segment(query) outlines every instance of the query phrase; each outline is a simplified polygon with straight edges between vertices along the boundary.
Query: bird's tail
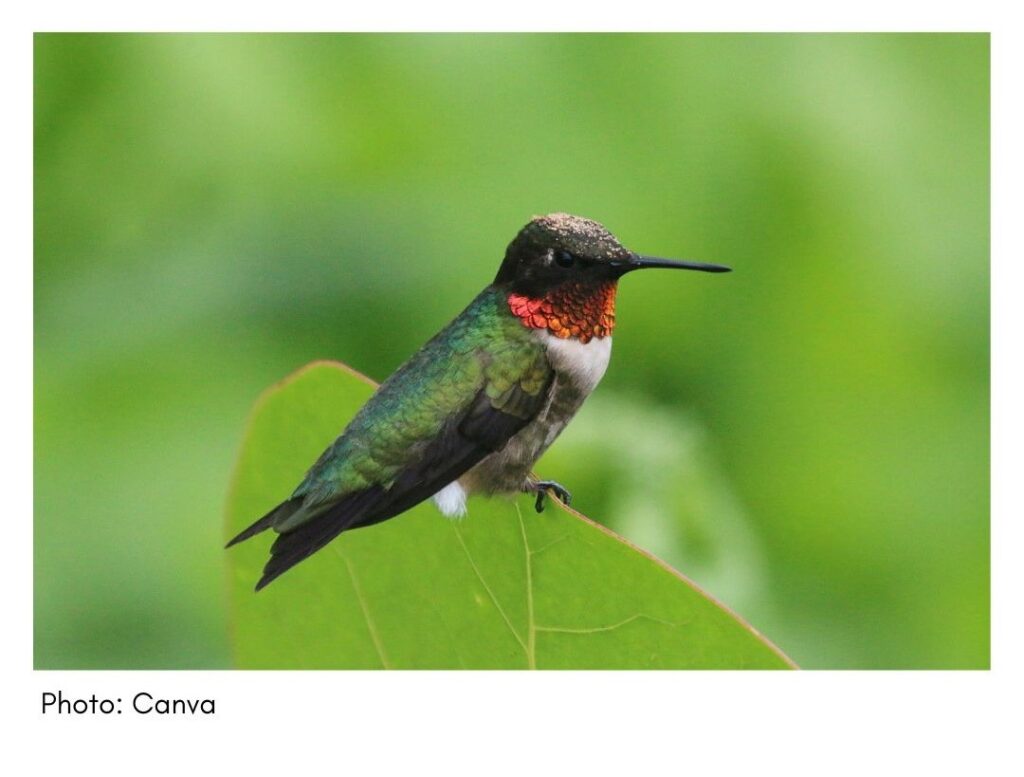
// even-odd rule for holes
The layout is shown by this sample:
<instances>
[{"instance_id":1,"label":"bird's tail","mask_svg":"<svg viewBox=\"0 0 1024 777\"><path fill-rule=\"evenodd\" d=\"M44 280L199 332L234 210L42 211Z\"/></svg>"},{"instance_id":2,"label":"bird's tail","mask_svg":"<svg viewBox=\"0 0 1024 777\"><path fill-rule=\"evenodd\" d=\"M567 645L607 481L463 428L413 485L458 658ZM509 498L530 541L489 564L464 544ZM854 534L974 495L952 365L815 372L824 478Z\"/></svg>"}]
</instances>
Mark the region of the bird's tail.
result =
<instances>
[{"instance_id":1,"label":"bird's tail","mask_svg":"<svg viewBox=\"0 0 1024 777\"><path fill-rule=\"evenodd\" d=\"M374 521L367 519L367 513L381 498L383 491L378 485L348 495L325 510L305 518L293 527L282 527L290 517L303 508L303 497L295 497L280 504L229 541L225 547L230 547L268 529L276 529L280 532L271 549L271 556L256 587L257 591L326 544L343 531Z\"/></svg>"},{"instance_id":2,"label":"bird's tail","mask_svg":"<svg viewBox=\"0 0 1024 777\"><path fill-rule=\"evenodd\" d=\"M288 518L302 506L302 498L298 497L287 500L278 505L228 542L225 548L229 548L234 545L273 527L277 523Z\"/></svg>"},{"instance_id":3,"label":"bird's tail","mask_svg":"<svg viewBox=\"0 0 1024 777\"><path fill-rule=\"evenodd\" d=\"M383 491L378 485L357 492L351 493L328 509L293 528L283 531L276 539L271 549L271 555L255 588L257 592L289 569L321 548L343 531L367 524L367 513L381 497ZM253 526L259 525L264 519Z\"/></svg>"}]
</instances>

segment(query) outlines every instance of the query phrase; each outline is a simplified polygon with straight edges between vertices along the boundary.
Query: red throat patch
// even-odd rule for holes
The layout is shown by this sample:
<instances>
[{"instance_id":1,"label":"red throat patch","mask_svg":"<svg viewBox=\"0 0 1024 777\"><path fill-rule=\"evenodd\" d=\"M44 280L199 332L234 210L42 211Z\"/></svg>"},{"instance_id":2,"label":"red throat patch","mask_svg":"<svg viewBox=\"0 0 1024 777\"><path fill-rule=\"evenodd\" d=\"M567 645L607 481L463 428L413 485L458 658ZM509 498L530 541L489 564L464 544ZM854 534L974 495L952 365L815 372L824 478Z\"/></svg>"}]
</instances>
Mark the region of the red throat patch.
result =
<instances>
[{"instance_id":1,"label":"red throat patch","mask_svg":"<svg viewBox=\"0 0 1024 777\"><path fill-rule=\"evenodd\" d=\"M510 310L526 327L547 330L554 336L565 339L574 338L585 344L594 338L601 338L611 335L615 321L615 299L618 283L610 281L599 285L568 284L548 292L544 297L535 299L517 294L509 294L508 301Z\"/></svg>"}]
</instances>

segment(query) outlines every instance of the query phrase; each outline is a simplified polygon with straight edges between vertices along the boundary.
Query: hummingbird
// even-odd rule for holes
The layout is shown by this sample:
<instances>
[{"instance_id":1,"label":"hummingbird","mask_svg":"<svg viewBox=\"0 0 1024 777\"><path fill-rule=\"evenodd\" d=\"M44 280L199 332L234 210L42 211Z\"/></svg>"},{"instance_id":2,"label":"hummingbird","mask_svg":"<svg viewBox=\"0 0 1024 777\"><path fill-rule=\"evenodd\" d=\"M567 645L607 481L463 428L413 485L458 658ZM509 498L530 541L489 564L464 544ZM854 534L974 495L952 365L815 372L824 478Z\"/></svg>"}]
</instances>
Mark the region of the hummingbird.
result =
<instances>
[{"instance_id":1,"label":"hummingbird","mask_svg":"<svg viewBox=\"0 0 1024 777\"><path fill-rule=\"evenodd\" d=\"M628 272L656 268L728 273L730 268L721 265L656 258L627 250L600 222L556 212L531 219L509 244L495 278L466 308L387 379L313 465L291 496L232 539L227 548L271 528L277 533L257 591L346 531L383 522L430 498L445 516L462 517L469 494L535 493L535 509L541 513L549 493L568 505L572 496L559 482L534 478L532 465L559 435L606 372L610 356L618 281Z\"/></svg>"}]
</instances>

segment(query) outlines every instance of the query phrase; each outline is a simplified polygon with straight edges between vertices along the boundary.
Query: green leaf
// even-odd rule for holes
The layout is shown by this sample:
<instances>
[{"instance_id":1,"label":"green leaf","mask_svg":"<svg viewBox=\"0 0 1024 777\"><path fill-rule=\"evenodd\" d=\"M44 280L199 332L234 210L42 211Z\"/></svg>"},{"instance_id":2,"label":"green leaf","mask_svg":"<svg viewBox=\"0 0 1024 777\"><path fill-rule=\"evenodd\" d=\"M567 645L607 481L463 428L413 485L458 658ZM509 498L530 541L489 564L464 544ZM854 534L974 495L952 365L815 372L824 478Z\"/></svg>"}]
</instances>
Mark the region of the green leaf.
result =
<instances>
[{"instance_id":1,"label":"green leaf","mask_svg":"<svg viewBox=\"0 0 1024 777\"><path fill-rule=\"evenodd\" d=\"M262 535L227 551L235 663L242 668L783 668L794 664L752 628L670 568L589 519L550 501L545 514L534 513L529 497L516 500L472 498L468 517L458 522L443 518L429 502L383 524L345 534L259 593L252 592L268 553L270 535ZM226 537L235 534L287 496L309 466L373 392L373 382L340 364L321 362L310 365L267 392L256 405L249 423L228 504Z\"/></svg>"}]
</instances>

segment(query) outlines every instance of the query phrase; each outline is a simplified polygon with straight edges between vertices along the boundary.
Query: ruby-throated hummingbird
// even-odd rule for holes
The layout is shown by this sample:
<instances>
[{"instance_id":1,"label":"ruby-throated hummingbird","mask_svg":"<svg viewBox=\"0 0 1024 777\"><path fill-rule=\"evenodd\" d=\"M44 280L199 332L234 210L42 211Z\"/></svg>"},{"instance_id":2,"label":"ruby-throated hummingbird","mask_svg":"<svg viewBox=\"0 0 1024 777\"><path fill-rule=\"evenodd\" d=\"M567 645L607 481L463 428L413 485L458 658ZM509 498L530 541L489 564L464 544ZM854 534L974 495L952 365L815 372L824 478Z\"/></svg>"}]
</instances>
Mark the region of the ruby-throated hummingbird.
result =
<instances>
[{"instance_id":1,"label":"ruby-throated hummingbird","mask_svg":"<svg viewBox=\"0 0 1024 777\"><path fill-rule=\"evenodd\" d=\"M568 504L571 495L557 482L533 479L531 466L552 443L603 376L609 361L617 284L622 275L638 269L664 268L727 272L727 266L646 257L626 249L600 223L561 213L531 219L509 245L496 277L469 306L385 381L339 436L319 458L291 496L229 542L228 547L272 527L278 533L257 591L345 531L386 521L430 497L446 516L463 515L468 494L535 492L538 513L549 490Z\"/></svg>"}]
</instances>

